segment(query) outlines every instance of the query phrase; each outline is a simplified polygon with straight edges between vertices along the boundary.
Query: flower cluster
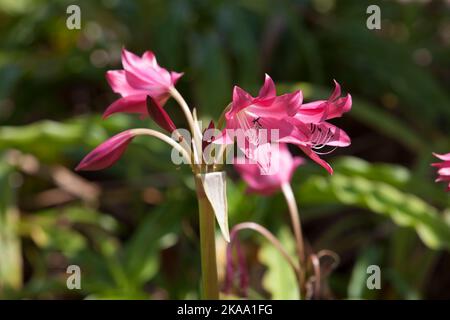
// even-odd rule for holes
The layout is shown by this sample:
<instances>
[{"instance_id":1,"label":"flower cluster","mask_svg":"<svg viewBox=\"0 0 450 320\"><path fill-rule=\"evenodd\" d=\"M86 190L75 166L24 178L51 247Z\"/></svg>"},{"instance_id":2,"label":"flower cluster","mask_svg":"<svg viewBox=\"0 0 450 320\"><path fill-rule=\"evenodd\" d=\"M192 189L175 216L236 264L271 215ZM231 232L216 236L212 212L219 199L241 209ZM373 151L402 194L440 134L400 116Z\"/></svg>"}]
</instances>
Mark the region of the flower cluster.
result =
<instances>
[{"instance_id":1,"label":"flower cluster","mask_svg":"<svg viewBox=\"0 0 450 320\"><path fill-rule=\"evenodd\" d=\"M249 158L253 157L251 151L257 149L259 145L265 142L287 143L296 145L308 156L323 167L331 174L333 173L331 166L318 155L333 151L321 152L324 147L329 146L333 148L350 146L350 138L343 130L329 123L328 120L341 116L346 112L350 111L352 103L351 94L341 98L340 85L335 81L335 90L327 100L320 100L308 103L303 103L303 96L301 90L277 96L275 86L270 76L266 75L265 81L257 97L253 97L242 89L236 86L233 92L233 99L229 111L225 114L226 126L221 136L215 143L233 143L234 137L230 136L229 132L236 132L236 129L241 129L246 138L238 140L238 147L243 150L245 155ZM260 131L264 130L266 140L261 141ZM275 130L277 134L275 139L271 132ZM239 145L239 141L244 142Z\"/></svg>"},{"instance_id":2,"label":"flower cluster","mask_svg":"<svg viewBox=\"0 0 450 320\"><path fill-rule=\"evenodd\" d=\"M243 139L238 139L237 145L247 158L255 160L261 166L264 161L267 167L274 161L286 162L288 152L286 146L281 146L281 153L271 151L270 144L294 144L313 160L322 166L331 174L333 170L327 162L320 158L321 154L327 153L338 147L344 147L350 145L350 139L344 131L328 122L328 120L341 116L350 110L352 102L350 94L342 98L339 84L335 82L335 90L328 99L304 103L302 91L277 95L275 85L270 76L266 75L264 84L260 90L258 96L254 97L236 85L233 91L232 100L225 114L225 126L220 134L214 138L214 145L235 143L235 136L229 132L243 132ZM141 118L150 117L162 128L172 134L177 128L163 106L170 97L181 98L174 87L183 73L169 71L159 66L153 52L147 51L140 57L123 48L122 55L123 70L108 71L106 77L113 91L122 95L105 110L104 118L120 112L140 114ZM114 136L99 146L86 156L77 167L77 170L100 170L108 167L118 160L131 140L137 135L146 134L163 138L150 129L131 129ZM189 110L182 99L181 104L190 124L192 134L198 137L193 140L204 139ZM182 149L189 161L193 159L190 152L201 153L208 141L193 141L192 148L186 146ZM252 163L245 167L235 166L241 172L253 172L255 168ZM284 171L288 166L292 172L292 167L281 164L280 166ZM321 152L326 146L330 146L332 150ZM198 156L195 161L201 161L204 157ZM274 172L273 174L281 176L286 174ZM253 181L252 188L258 190ZM254 173L243 175L247 178ZM270 188L263 188L267 193ZM262 152L264 146L267 151Z\"/></svg>"}]
</instances>

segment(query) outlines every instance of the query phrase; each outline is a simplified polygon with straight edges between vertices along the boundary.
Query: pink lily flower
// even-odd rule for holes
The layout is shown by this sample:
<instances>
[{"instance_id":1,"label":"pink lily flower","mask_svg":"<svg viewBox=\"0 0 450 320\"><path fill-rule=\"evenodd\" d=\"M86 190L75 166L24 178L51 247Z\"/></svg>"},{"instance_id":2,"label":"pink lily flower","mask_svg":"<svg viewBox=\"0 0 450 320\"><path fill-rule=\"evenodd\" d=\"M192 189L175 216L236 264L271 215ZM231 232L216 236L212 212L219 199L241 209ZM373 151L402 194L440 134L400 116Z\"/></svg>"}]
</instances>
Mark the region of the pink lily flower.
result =
<instances>
[{"instance_id":1,"label":"pink lily flower","mask_svg":"<svg viewBox=\"0 0 450 320\"><path fill-rule=\"evenodd\" d=\"M447 187L446 191L449 192L450 190L450 153L444 154L443 155L439 154L433 153L434 156L443 161L444 162L434 163L431 165L437 168L438 168L438 176L435 182L443 182L447 183Z\"/></svg>"},{"instance_id":2,"label":"pink lily flower","mask_svg":"<svg viewBox=\"0 0 450 320\"><path fill-rule=\"evenodd\" d=\"M230 110L225 114L226 124L225 128L221 136L216 139L214 143L223 143L228 144L233 143L234 137L229 136L230 130L242 129L248 143L258 147L259 143L259 131L262 129L267 129L267 142L271 141L271 137L270 130L274 129L279 130L279 137L280 139L289 137L292 131L295 129L293 125L287 121L287 117L295 115L302 103L303 97L301 91L285 94L277 97L274 83L268 74L266 74L264 84L261 88L257 97L253 97L238 86L234 86L233 97Z\"/></svg>"},{"instance_id":3,"label":"pink lily flower","mask_svg":"<svg viewBox=\"0 0 450 320\"><path fill-rule=\"evenodd\" d=\"M300 157L293 157L289 151L286 144L279 144L277 149L274 144L270 148L270 164L273 170L271 170L270 174L263 174L259 165L255 163L241 163L247 159L236 160L234 166L242 178L248 185L247 191L251 193L258 193L264 195L270 195L280 189L283 184L289 183L296 168L300 165L304 163L304 159Z\"/></svg>"},{"instance_id":4,"label":"pink lily flower","mask_svg":"<svg viewBox=\"0 0 450 320\"><path fill-rule=\"evenodd\" d=\"M98 146L85 157L78 165L75 169L77 171L92 171L101 170L109 167L113 165L122 155L126 149L128 145L136 135L135 130L131 129L122 132L110 138Z\"/></svg>"},{"instance_id":5,"label":"pink lily flower","mask_svg":"<svg viewBox=\"0 0 450 320\"><path fill-rule=\"evenodd\" d=\"M320 155L331 153L338 147L345 147L350 145L351 141L348 135L341 129L327 122L329 120L338 117L351 110L352 100L350 93L345 97L341 97L341 87L335 80L335 88L328 100L320 100L304 104L299 108L294 116L288 119L290 123L294 125L297 130L292 132L294 139L284 142L290 142L295 144L307 155L314 161L326 169L331 175L334 171L327 162L320 158ZM332 150L325 152L320 151L327 146L332 146Z\"/></svg>"},{"instance_id":6,"label":"pink lily flower","mask_svg":"<svg viewBox=\"0 0 450 320\"><path fill-rule=\"evenodd\" d=\"M352 101L351 94L341 98L341 87L335 80L335 88L328 100L320 100L302 104L303 97L301 91L276 96L275 86L271 78L266 74L265 82L257 97L253 97L242 89L236 86L233 92L233 99L230 110L225 114L226 126L221 136L216 139L215 143L232 144L235 138L229 134L229 129L242 129L245 136L244 141L238 139L238 146L248 158L255 158L253 152L261 143L271 142L271 130L278 130L278 138L275 142L295 144L314 161L322 166L332 175L333 170L327 162L320 158L320 154L328 154L338 147L345 147L350 145L350 138L343 130L327 122L328 120L339 117L351 109ZM260 135L261 129L267 129L267 141L260 141ZM328 146L334 147L331 151L325 152L319 151Z\"/></svg>"},{"instance_id":7,"label":"pink lily flower","mask_svg":"<svg viewBox=\"0 0 450 320\"><path fill-rule=\"evenodd\" d=\"M122 53L122 60L123 70L111 70L106 73L107 80L114 92L120 94L121 98L112 103L107 109L103 115L104 119L108 117L112 114L119 112L138 113L143 117L147 116L146 97L151 96L160 106L164 106L170 95L169 91L183 74L175 72L170 72L158 65L155 55L151 51L147 51L140 57L130 52L123 48Z\"/></svg>"}]
</instances>

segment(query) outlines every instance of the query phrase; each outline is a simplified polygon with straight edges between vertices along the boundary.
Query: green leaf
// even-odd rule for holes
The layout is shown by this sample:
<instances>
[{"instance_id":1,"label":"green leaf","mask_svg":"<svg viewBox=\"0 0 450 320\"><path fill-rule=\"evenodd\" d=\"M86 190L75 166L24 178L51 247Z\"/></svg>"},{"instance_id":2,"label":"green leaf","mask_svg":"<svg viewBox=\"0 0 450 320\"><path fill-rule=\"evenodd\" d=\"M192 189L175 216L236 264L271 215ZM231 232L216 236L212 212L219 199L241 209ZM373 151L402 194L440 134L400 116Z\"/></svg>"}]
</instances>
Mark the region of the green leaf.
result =
<instances>
[{"instance_id":1,"label":"green leaf","mask_svg":"<svg viewBox=\"0 0 450 320\"><path fill-rule=\"evenodd\" d=\"M334 170L342 174L355 177L358 176L373 180L387 183L394 186L401 187L409 183L411 176L409 170L399 165L378 163L374 164L356 157L344 156L346 157L341 157L333 163Z\"/></svg>"},{"instance_id":2,"label":"green leaf","mask_svg":"<svg viewBox=\"0 0 450 320\"><path fill-rule=\"evenodd\" d=\"M127 128L131 126L130 118L126 116L119 116L107 121L101 121L100 116L74 118L64 122L60 122L45 120L22 126L0 126L0 148L16 148L35 155L41 158L50 159L60 154L71 146L78 145L93 147L109 137L108 131L118 131Z\"/></svg>"},{"instance_id":3,"label":"green leaf","mask_svg":"<svg viewBox=\"0 0 450 320\"><path fill-rule=\"evenodd\" d=\"M177 214L181 214L182 208L175 202L173 202L169 200L147 215L131 238L126 244L124 252L124 263L126 271L130 279L137 285L141 285L155 276L159 269L159 251L165 248L172 246L177 240L177 232L180 224L173 222L178 220Z\"/></svg>"},{"instance_id":4,"label":"green leaf","mask_svg":"<svg viewBox=\"0 0 450 320\"><path fill-rule=\"evenodd\" d=\"M277 300L287 299L292 300L297 300L300 298L298 289L297 280L294 272L291 267L284 258L272 244L267 242L264 242L259 253L259 260L268 268L263 277L263 287L272 294L272 299ZM295 245L293 237L287 228L283 228L278 232L277 236L284 247L294 258Z\"/></svg>"},{"instance_id":5,"label":"green leaf","mask_svg":"<svg viewBox=\"0 0 450 320\"><path fill-rule=\"evenodd\" d=\"M81 251L87 248L87 238L90 238L96 246L100 248L102 253L107 255L117 251L117 241L106 233L117 231L117 222L110 216L84 207L72 206L62 208L43 210L36 212L32 215L23 217L20 222L21 229L23 236L30 236L35 243L40 247L49 250L57 250L61 251L68 256L73 257ZM86 227L83 233L79 232L75 225Z\"/></svg>"},{"instance_id":6,"label":"green leaf","mask_svg":"<svg viewBox=\"0 0 450 320\"><path fill-rule=\"evenodd\" d=\"M317 176L310 177L298 190L298 199L302 199L302 202L309 205L326 204L342 204L367 209L373 212L389 217L392 221L400 226L414 228L417 233L425 244L432 249L450 249L450 224L441 217L437 209L433 207L420 198L412 194L405 193L398 188L385 182L369 179L368 176L361 175L357 176L336 172L333 176L329 177Z\"/></svg>"},{"instance_id":7,"label":"green leaf","mask_svg":"<svg viewBox=\"0 0 450 320\"><path fill-rule=\"evenodd\" d=\"M22 262L21 243L18 230L19 220L19 213L15 205L14 191L10 184L10 178L13 173L13 169L0 161L0 252L1 256L0 267L0 294L3 289L19 289L22 285Z\"/></svg>"}]
</instances>

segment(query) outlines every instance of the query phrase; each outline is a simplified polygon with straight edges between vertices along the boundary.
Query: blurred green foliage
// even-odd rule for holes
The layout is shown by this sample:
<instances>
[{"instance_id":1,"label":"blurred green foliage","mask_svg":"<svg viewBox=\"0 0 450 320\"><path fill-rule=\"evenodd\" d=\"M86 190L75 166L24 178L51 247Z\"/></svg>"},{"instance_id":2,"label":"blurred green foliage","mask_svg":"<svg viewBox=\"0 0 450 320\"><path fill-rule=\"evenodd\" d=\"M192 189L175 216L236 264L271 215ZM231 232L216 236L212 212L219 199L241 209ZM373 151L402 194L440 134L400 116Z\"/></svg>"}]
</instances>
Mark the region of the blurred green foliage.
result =
<instances>
[{"instance_id":1,"label":"blurred green foliage","mask_svg":"<svg viewBox=\"0 0 450 320\"><path fill-rule=\"evenodd\" d=\"M293 182L309 244L313 250L330 249L339 254L341 263L328 279L331 298L449 298L450 199L441 186L434 183L431 152L450 152L450 7L445 1L407 1L267 0L209 1L205 0L135 1L115 0L77 1L82 13L82 30L66 29L66 9L73 1L0 0L0 298L135 298L139 299L197 298L199 289L199 265L196 203L189 169L171 165L167 146L150 139L136 139L116 166L100 172L77 174L71 170L86 153L109 136L126 128L155 126L150 121L122 115L103 121L99 115L116 97L105 82L104 71L120 68L120 47L140 53L151 48L162 66L186 73L177 86L205 120L218 117L231 98L232 87L236 84L255 93L267 71L284 91L301 88L306 100L328 97L334 78L353 96L353 110L337 122L352 136L352 146L327 157L337 172L331 178L313 163L298 169ZM265 241L246 233L242 237L251 276L251 298L296 298L297 292L283 262ZM229 200L230 224L251 220L264 225L289 245L287 209L280 194L270 198L245 194L245 187L230 168ZM368 264L378 264L382 271L382 290L368 290L365 284ZM382 30L366 29L366 8L370 3L381 6ZM82 269L81 291L66 289L66 268L74 263ZM183 118L171 100L165 108L179 126L184 126ZM224 244L219 242L219 272L223 274Z\"/></svg>"},{"instance_id":2,"label":"blurred green foliage","mask_svg":"<svg viewBox=\"0 0 450 320\"><path fill-rule=\"evenodd\" d=\"M264 288L271 293L271 298L281 300L285 299L292 300L299 299L299 293L298 288L295 284L297 280L293 270L279 252L270 243L266 242L262 245L259 258L262 264L263 264L267 267L267 271L264 275L262 282ZM289 230L285 227L280 229L277 237L291 256L291 257L295 258L295 242Z\"/></svg>"}]
</instances>

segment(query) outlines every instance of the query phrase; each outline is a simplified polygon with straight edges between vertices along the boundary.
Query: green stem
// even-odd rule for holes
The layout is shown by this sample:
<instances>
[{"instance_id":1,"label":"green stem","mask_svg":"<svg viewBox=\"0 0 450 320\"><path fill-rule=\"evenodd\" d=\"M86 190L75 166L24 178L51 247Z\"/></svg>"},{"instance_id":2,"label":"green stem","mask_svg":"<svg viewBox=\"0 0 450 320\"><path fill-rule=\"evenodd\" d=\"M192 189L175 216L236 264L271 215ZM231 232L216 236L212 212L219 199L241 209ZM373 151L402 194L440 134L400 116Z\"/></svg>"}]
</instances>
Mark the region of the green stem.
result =
<instances>
[{"instance_id":1,"label":"green stem","mask_svg":"<svg viewBox=\"0 0 450 320\"><path fill-rule=\"evenodd\" d=\"M296 243L297 254L299 259L300 273L299 284L301 295L301 297L304 297L306 292L306 259L304 246L302 229L301 224L298 208L293 191L289 183L282 184L282 190L288 206L292 225L294 232Z\"/></svg>"},{"instance_id":2,"label":"green stem","mask_svg":"<svg viewBox=\"0 0 450 320\"><path fill-rule=\"evenodd\" d=\"M203 184L199 175L197 175L195 180L196 182L196 187L199 210L200 239L201 255L202 285L202 298L210 300L215 299L219 299L218 280L215 241L215 218L213 209L205 194Z\"/></svg>"}]
</instances>

